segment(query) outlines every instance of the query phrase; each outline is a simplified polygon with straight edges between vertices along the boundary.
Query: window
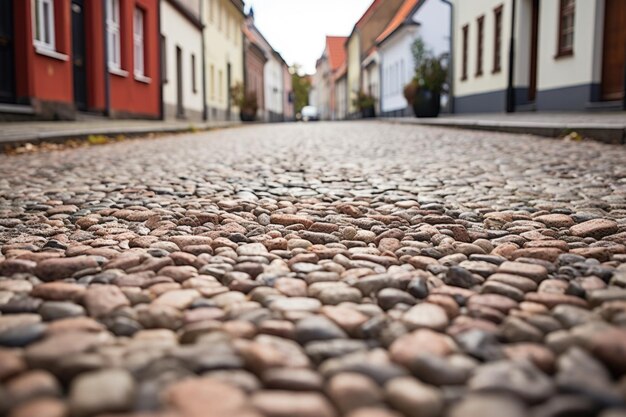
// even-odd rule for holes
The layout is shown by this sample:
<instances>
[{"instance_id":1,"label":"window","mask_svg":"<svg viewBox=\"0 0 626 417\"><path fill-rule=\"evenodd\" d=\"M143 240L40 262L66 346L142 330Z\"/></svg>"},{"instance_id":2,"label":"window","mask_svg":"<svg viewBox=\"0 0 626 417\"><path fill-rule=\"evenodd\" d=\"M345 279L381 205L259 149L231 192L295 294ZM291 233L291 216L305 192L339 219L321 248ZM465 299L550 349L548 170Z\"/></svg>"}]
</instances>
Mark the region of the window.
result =
<instances>
[{"instance_id":1,"label":"window","mask_svg":"<svg viewBox=\"0 0 626 417\"><path fill-rule=\"evenodd\" d=\"M572 55L573 53L575 7L575 0L560 0L559 28L557 57Z\"/></svg>"},{"instance_id":2,"label":"window","mask_svg":"<svg viewBox=\"0 0 626 417\"><path fill-rule=\"evenodd\" d=\"M134 74L137 76L145 76L145 54L144 31L144 11L139 8L135 8L134 15L134 34L133 38L134 44Z\"/></svg>"},{"instance_id":3,"label":"window","mask_svg":"<svg viewBox=\"0 0 626 417\"><path fill-rule=\"evenodd\" d=\"M221 32L222 26L222 7L220 1L221 0L216 0L217 2L217 12L218 26L218 30L220 30Z\"/></svg>"},{"instance_id":4,"label":"window","mask_svg":"<svg viewBox=\"0 0 626 417\"><path fill-rule=\"evenodd\" d=\"M218 73L218 86L219 100L222 101L223 97L223 74L222 70L219 70Z\"/></svg>"},{"instance_id":5,"label":"window","mask_svg":"<svg viewBox=\"0 0 626 417\"><path fill-rule=\"evenodd\" d=\"M483 72L483 58L484 36L484 16L482 16L477 19L477 55L476 72L476 76L482 76Z\"/></svg>"},{"instance_id":6,"label":"window","mask_svg":"<svg viewBox=\"0 0 626 417\"><path fill-rule=\"evenodd\" d=\"M211 99L214 99L215 97L215 73L214 66L213 63L210 67L210 85L211 95Z\"/></svg>"},{"instance_id":7,"label":"window","mask_svg":"<svg viewBox=\"0 0 626 417\"><path fill-rule=\"evenodd\" d=\"M192 89L193 93L197 93L197 89L196 70L196 58L194 54L192 54L191 57L191 71Z\"/></svg>"},{"instance_id":8,"label":"window","mask_svg":"<svg viewBox=\"0 0 626 417\"><path fill-rule=\"evenodd\" d=\"M468 57L469 29L469 25L465 25L462 29L462 75L461 80L467 80L468 76Z\"/></svg>"},{"instance_id":9,"label":"window","mask_svg":"<svg viewBox=\"0 0 626 417\"><path fill-rule=\"evenodd\" d=\"M165 36L161 34L160 38L161 42L161 75L162 83L166 85L168 81L167 76L167 45L166 38Z\"/></svg>"},{"instance_id":10,"label":"window","mask_svg":"<svg viewBox=\"0 0 626 417\"><path fill-rule=\"evenodd\" d=\"M121 68L121 47L120 24L120 9L119 0L106 0L107 26L108 63L109 68L120 70Z\"/></svg>"},{"instance_id":11,"label":"window","mask_svg":"<svg viewBox=\"0 0 626 417\"><path fill-rule=\"evenodd\" d=\"M34 18L33 26L34 38L34 43L36 47L52 51L55 51L54 9L53 0L35 0L33 4Z\"/></svg>"},{"instance_id":12,"label":"window","mask_svg":"<svg viewBox=\"0 0 626 417\"><path fill-rule=\"evenodd\" d=\"M502 56L502 26L503 6L501 5L494 10L494 54L493 73L497 73L501 72Z\"/></svg>"}]
</instances>

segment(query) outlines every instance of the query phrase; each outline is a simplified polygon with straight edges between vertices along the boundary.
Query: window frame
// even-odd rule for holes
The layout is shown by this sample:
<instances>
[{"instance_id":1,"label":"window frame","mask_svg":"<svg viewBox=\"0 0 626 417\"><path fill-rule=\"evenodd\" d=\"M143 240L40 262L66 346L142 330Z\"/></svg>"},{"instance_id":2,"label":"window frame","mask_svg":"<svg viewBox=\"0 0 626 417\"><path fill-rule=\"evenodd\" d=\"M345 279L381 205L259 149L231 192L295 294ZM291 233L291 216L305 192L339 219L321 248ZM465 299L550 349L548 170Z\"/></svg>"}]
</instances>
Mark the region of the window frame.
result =
<instances>
[{"instance_id":1,"label":"window frame","mask_svg":"<svg viewBox=\"0 0 626 417\"><path fill-rule=\"evenodd\" d=\"M485 15L477 17L477 47L476 56L477 60L476 65L476 77L481 77L484 72L484 31Z\"/></svg>"},{"instance_id":2,"label":"window frame","mask_svg":"<svg viewBox=\"0 0 626 417\"><path fill-rule=\"evenodd\" d=\"M32 5L32 17L33 43L37 49L52 52L56 52L55 21L54 0L33 0ZM46 19L44 19L44 5L48 5L48 14ZM46 24L48 30L46 32Z\"/></svg>"},{"instance_id":3,"label":"window frame","mask_svg":"<svg viewBox=\"0 0 626 417\"><path fill-rule=\"evenodd\" d=\"M559 17L557 39L557 52L555 58L565 57L574 55L575 26L576 10L576 0L560 0L559 7ZM566 29L563 25L564 17L571 12L571 27ZM571 45L564 45L563 40L564 36L570 34L571 31Z\"/></svg>"},{"instance_id":4,"label":"window frame","mask_svg":"<svg viewBox=\"0 0 626 417\"><path fill-rule=\"evenodd\" d=\"M465 81L468 79L469 57L469 24L467 24L462 27L462 57L461 64L462 62L461 75L461 81Z\"/></svg>"},{"instance_id":5,"label":"window frame","mask_svg":"<svg viewBox=\"0 0 626 417\"><path fill-rule=\"evenodd\" d=\"M496 74L502 72L502 48L503 44L502 40L503 30L503 9L504 5L502 4L494 9L494 54L493 69L492 73Z\"/></svg>"},{"instance_id":6,"label":"window frame","mask_svg":"<svg viewBox=\"0 0 626 417\"><path fill-rule=\"evenodd\" d=\"M192 87L192 91L195 95L198 91L197 86L197 77L196 62L196 58L195 54L191 54L191 67Z\"/></svg>"},{"instance_id":7,"label":"window frame","mask_svg":"<svg viewBox=\"0 0 626 417\"><path fill-rule=\"evenodd\" d=\"M146 54L145 29L146 11L139 7L135 7L133 14L133 49L134 63L133 72L136 78L146 77L147 73L146 68Z\"/></svg>"},{"instance_id":8,"label":"window frame","mask_svg":"<svg viewBox=\"0 0 626 417\"><path fill-rule=\"evenodd\" d=\"M106 12L107 52L107 62L109 70L118 71L122 70L121 20L120 1L118 0L106 0Z\"/></svg>"}]
</instances>

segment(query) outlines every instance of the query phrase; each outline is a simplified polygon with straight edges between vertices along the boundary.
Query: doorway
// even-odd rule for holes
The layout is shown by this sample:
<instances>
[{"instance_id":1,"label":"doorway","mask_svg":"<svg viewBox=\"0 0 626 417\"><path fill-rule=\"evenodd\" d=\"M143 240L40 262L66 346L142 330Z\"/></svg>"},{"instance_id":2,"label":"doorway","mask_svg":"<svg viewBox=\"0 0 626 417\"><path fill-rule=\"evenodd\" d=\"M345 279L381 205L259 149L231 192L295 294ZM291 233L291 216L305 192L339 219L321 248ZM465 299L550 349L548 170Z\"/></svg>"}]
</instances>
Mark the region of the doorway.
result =
<instances>
[{"instance_id":1,"label":"doorway","mask_svg":"<svg viewBox=\"0 0 626 417\"><path fill-rule=\"evenodd\" d=\"M623 0L606 0L605 7L604 39L603 46L602 89L602 100L607 101L614 101L624 99L625 66L626 44L626 2Z\"/></svg>"},{"instance_id":2,"label":"doorway","mask_svg":"<svg viewBox=\"0 0 626 417\"><path fill-rule=\"evenodd\" d=\"M231 120L231 92L230 94L231 88L231 76L232 78L231 69L231 64L227 62L227 90L226 88L227 96L227 120Z\"/></svg>"},{"instance_id":3,"label":"doorway","mask_svg":"<svg viewBox=\"0 0 626 417\"><path fill-rule=\"evenodd\" d=\"M537 69L538 55L539 23L539 0L532 0L531 23L530 63L529 74L529 83L528 98L529 102L535 102L537 91Z\"/></svg>"},{"instance_id":4,"label":"doorway","mask_svg":"<svg viewBox=\"0 0 626 417\"><path fill-rule=\"evenodd\" d=\"M85 19L84 0L72 0L71 8L72 12L72 46L73 70L74 103L77 109L82 111L87 110L87 82L85 28Z\"/></svg>"},{"instance_id":5,"label":"doorway","mask_svg":"<svg viewBox=\"0 0 626 417\"><path fill-rule=\"evenodd\" d=\"M0 0L0 62L2 63L0 66L0 103L14 103L16 98L15 95L15 70L14 47L13 12L13 0Z\"/></svg>"},{"instance_id":6,"label":"doorway","mask_svg":"<svg viewBox=\"0 0 626 417\"><path fill-rule=\"evenodd\" d=\"M183 74L182 49L177 46L176 49L176 68L177 72L176 76L177 94L177 110L176 114L178 118L185 118L183 100L184 99L183 92Z\"/></svg>"}]
</instances>

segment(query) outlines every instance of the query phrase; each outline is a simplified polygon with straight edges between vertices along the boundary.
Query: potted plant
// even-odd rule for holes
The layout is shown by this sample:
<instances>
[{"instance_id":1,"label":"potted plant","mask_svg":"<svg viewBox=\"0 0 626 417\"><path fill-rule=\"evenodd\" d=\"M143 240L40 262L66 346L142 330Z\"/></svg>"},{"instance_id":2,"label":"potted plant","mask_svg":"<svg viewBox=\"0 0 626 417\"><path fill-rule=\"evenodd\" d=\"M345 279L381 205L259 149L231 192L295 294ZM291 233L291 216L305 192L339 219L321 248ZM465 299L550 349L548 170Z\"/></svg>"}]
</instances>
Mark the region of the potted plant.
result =
<instances>
[{"instance_id":1,"label":"potted plant","mask_svg":"<svg viewBox=\"0 0 626 417\"><path fill-rule=\"evenodd\" d=\"M412 52L415 64L415 75L411 82L404 87L404 95L408 102L412 107L416 117L438 117L441 107L441 95L445 90L446 86L447 70L445 66L445 56L436 57L432 51L428 50L421 38L417 38L412 46Z\"/></svg>"},{"instance_id":2,"label":"potted plant","mask_svg":"<svg viewBox=\"0 0 626 417\"><path fill-rule=\"evenodd\" d=\"M372 96L362 91L359 91L356 98L353 101L353 103L361 113L362 118L371 118L375 117L375 98Z\"/></svg>"},{"instance_id":3,"label":"potted plant","mask_svg":"<svg viewBox=\"0 0 626 417\"><path fill-rule=\"evenodd\" d=\"M240 83L238 83L232 87L230 92L232 100L240 109L240 119L244 122L250 122L256 120L256 117L258 109L258 105L256 92L252 91L245 91L244 86Z\"/></svg>"}]
</instances>

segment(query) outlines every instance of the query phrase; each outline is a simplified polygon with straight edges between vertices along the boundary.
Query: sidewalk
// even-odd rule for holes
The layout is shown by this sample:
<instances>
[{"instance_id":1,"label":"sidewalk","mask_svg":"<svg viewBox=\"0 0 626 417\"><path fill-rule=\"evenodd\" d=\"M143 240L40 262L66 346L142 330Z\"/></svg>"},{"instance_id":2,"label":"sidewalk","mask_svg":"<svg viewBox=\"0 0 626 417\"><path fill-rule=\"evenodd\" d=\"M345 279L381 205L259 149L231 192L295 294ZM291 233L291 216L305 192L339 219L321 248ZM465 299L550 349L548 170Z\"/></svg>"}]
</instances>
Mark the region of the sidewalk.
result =
<instances>
[{"instance_id":1,"label":"sidewalk","mask_svg":"<svg viewBox=\"0 0 626 417\"><path fill-rule=\"evenodd\" d=\"M120 135L143 135L153 133L173 133L193 131L198 131L237 126L241 124L240 122L206 122L172 121L126 120L104 120L77 121L11 122L0 123L0 151L5 146L13 146L28 143L37 143L45 141L59 141L69 139L77 139L86 138L91 135L115 136Z\"/></svg>"},{"instance_id":2,"label":"sidewalk","mask_svg":"<svg viewBox=\"0 0 626 417\"><path fill-rule=\"evenodd\" d=\"M438 118L381 118L391 123L414 124L480 130L529 134L551 137L560 137L575 132L582 136L607 143L620 144L626 144L626 112L596 113L554 113L550 112L530 113L509 114L503 113L491 114L443 115Z\"/></svg>"}]
</instances>

